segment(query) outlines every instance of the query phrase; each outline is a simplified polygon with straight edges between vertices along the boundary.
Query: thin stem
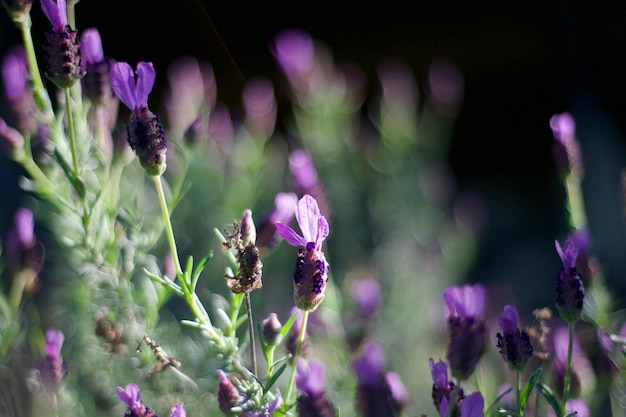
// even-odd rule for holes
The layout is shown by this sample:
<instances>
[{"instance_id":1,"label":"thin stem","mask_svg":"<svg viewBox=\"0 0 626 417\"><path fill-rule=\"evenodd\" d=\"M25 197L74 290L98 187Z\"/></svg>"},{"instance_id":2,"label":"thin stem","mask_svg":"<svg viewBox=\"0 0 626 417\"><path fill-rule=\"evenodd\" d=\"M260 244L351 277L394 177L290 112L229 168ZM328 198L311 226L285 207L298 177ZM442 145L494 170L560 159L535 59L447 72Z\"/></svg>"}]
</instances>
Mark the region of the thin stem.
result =
<instances>
[{"instance_id":1,"label":"thin stem","mask_svg":"<svg viewBox=\"0 0 626 417\"><path fill-rule=\"evenodd\" d=\"M75 176L78 178L79 176L78 157L77 159L76 142L75 133L73 120L73 116L71 108L70 88L64 88L64 92L66 105L66 112L68 120L68 133L70 145L70 149L72 158L72 162Z\"/></svg>"},{"instance_id":2,"label":"thin stem","mask_svg":"<svg viewBox=\"0 0 626 417\"><path fill-rule=\"evenodd\" d=\"M166 230L166 234L176 271L177 276L183 281L183 271L179 259L177 249L170 218L169 211L163 188L161 177L160 175L153 177L161 208L162 215Z\"/></svg>"},{"instance_id":3,"label":"thin stem","mask_svg":"<svg viewBox=\"0 0 626 417\"><path fill-rule=\"evenodd\" d=\"M245 293L246 307L248 320L248 324L250 344L250 352L252 368L254 375L258 376L257 364L256 357L256 350L254 332L253 320L252 313L250 297L251 298L249 291Z\"/></svg>"},{"instance_id":4,"label":"thin stem","mask_svg":"<svg viewBox=\"0 0 626 417\"><path fill-rule=\"evenodd\" d=\"M15 21L21 32L31 78L34 98L36 103L48 119L52 120L54 116L51 103L43 84L43 81L40 74L31 33L30 31L32 24L30 16L28 13L24 13Z\"/></svg>"},{"instance_id":5,"label":"thin stem","mask_svg":"<svg viewBox=\"0 0 626 417\"><path fill-rule=\"evenodd\" d=\"M568 353L564 381L564 386L562 400L561 411L561 415L565 417L566 409L566 404L569 397L571 378L573 345L574 339L574 323L568 323Z\"/></svg>"},{"instance_id":6,"label":"thin stem","mask_svg":"<svg viewBox=\"0 0 626 417\"><path fill-rule=\"evenodd\" d=\"M308 320L309 311L303 311L300 332L298 338L297 345L292 367L291 375L286 389L284 398L285 402L285 407L291 404L290 398L293 387L295 381L296 365L296 360L301 354L302 347L305 339Z\"/></svg>"},{"instance_id":7,"label":"thin stem","mask_svg":"<svg viewBox=\"0 0 626 417\"><path fill-rule=\"evenodd\" d=\"M520 373L521 372L517 371L515 372L516 378L516 382L515 380L516 386L515 385L516 404L516 408L518 415L522 416L521 402L520 391Z\"/></svg>"}]
</instances>

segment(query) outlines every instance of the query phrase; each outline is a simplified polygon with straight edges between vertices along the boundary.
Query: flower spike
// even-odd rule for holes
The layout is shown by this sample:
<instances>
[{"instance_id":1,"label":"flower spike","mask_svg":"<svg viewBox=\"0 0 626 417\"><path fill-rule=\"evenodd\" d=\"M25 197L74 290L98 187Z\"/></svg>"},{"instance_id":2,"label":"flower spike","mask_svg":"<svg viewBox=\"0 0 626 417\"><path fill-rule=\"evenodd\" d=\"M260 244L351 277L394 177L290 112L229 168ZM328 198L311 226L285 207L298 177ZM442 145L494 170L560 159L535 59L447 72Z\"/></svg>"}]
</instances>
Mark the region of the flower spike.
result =
<instances>
[{"instance_id":1,"label":"flower spike","mask_svg":"<svg viewBox=\"0 0 626 417\"><path fill-rule=\"evenodd\" d=\"M68 25L67 17L66 0L57 0L56 2L53 0L41 0L41 4L43 12L56 30L60 31Z\"/></svg>"}]
</instances>

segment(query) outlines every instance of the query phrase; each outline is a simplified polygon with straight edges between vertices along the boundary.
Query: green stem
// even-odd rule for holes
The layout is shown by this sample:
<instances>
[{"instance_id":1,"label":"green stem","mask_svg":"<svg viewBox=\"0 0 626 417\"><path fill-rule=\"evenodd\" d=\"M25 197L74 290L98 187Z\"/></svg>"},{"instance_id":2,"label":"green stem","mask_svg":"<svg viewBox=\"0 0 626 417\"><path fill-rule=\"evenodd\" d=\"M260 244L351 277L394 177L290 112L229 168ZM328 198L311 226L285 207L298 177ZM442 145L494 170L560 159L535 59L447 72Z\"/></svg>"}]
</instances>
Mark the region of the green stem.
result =
<instances>
[{"instance_id":1,"label":"green stem","mask_svg":"<svg viewBox=\"0 0 626 417\"><path fill-rule=\"evenodd\" d=\"M248 324L250 344L250 354L251 358L252 370L255 376L258 376L258 373L256 357L256 351L253 320L251 304L250 297L251 297L249 292L245 293L246 308L248 319Z\"/></svg>"},{"instance_id":2,"label":"green stem","mask_svg":"<svg viewBox=\"0 0 626 417\"><path fill-rule=\"evenodd\" d=\"M565 373L563 394L562 398L561 413L562 416L565 416L566 410L566 404L568 400L569 396L571 379L572 365L572 359L574 336L574 323L568 323L568 353Z\"/></svg>"},{"instance_id":3,"label":"green stem","mask_svg":"<svg viewBox=\"0 0 626 417\"><path fill-rule=\"evenodd\" d=\"M71 109L71 102L70 91L69 87L64 88L64 92L66 105L66 111L68 122L68 133L73 167L76 178L79 178L79 173L78 160L76 148L76 142L74 126L73 115Z\"/></svg>"},{"instance_id":4,"label":"green stem","mask_svg":"<svg viewBox=\"0 0 626 417\"><path fill-rule=\"evenodd\" d=\"M570 216L570 226L575 230L581 230L585 228L587 223L585 207L580 184L582 179L573 172L568 174L565 180L565 184Z\"/></svg>"},{"instance_id":5,"label":"green stem","mask_svg":"<svg viewBox=\"0 0 626 417\"><path fill-rule=\"evenodd\" d=\"M31 78L34 98L37 105L43 112L48 120L54 120L54 115L51 103L43 84L43 81L40 74L34 47L32 36L30 31L32 24L30 16L27 12L17 17L15 21L21 32Z\"/></svg>"},{"instance_id":6,"label":"green stem","mask_svg":"<svg viewBox=\"0 0 626 417\"><path fill-rule=\"evenodd\" d=\"M292 366L291 375L286 389L284 398L285 402L285 412L291 401L291 392L292 392L295 380L296 368L296 360L301 354L302 347L305 339L308 320L309 311L302 311L302 318L300 332L298 338L296 350Z\"/></svg>"},{"instance_id":7,"label":"green stem","mask_svg":"<svg viewBox=\"0 0 626 417\"><path fill-rule=\"evenodd\" d=\"M161 177L160 175L153 177L161 208L162 215L162 219L165 225L167 238L177 275L182 282L184 281L183 276L183 271L179 260L177 248L170 218L169 211L163 188ZM186 283L184 283L185 287Z\"/></svg>"}]
</instances>

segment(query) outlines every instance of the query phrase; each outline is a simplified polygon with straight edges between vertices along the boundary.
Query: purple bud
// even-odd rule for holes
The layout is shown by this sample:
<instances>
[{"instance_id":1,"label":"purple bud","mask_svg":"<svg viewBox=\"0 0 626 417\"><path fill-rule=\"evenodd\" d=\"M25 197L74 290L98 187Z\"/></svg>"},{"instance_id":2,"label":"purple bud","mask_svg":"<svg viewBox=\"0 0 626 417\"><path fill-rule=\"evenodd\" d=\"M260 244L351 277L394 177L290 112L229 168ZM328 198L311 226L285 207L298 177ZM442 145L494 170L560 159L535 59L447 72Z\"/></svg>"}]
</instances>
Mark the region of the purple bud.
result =
<instances>
[{"instance_id":1,"label":"purple bud","mask_svg":"<svg viewBox=\"0 0 626 417\"><path fill-rule=\"evenodd\" d=\"M289 161L290 169L296 180L296 182L301 189L309 189L315 186L317 182L317 173L310 156L304 151L299 149L292 152L289 157Z\"/></svg>"},{"instance_id":2,"label":"purple bud","mask_svg":"<svg viewBox=\"0 0 626 417\"><path fill-rule=\"evenodd\" d=\"M380 303L381 292L380 283L374 278L368 277L359 280L353 283L350 289L350 294L357 307L362 318L367 319L373 316L377 309Z\"/></svg>"},{"instance_id":3,"label":"purple bud","mask_svg":"<svg viewBox=\"0 0 626 417\"><path fill-rule=\"evenodd\" d=\"M383 349L377 344L372 342L365 345L361 356L354 360L352 366L358 379L361 383L366 385L372 383L376 383L377 381L383 374L385 363L385 359Z\"/></svg>"},{"instance_id":4,"label":"purple bud","mask_svg":"<svg viewBox=\"0 0 626 417\"><path fill-rule=\"evenodd\" d=\"M26 58L26 52L22 46L17 46L8 51L2 62L2 74L5 94L8 99L12 101L17 101L25 94L29 88L28 77L29 76Z\"/></svg>"},{"instance_id":5,"label":"purple bud","mask_svg":"<svg viewBox=\"0 0 626 417\"><path fill-rule=\"evenodd\" d=\"M270 313L268 317L262 322L262 328L261 332L264 340L267 345L271 346L275 346L279 344L281 339L280 333L282 328L282 325L277 316L276 313Z\"/></svg>"},{"instance_id":6,"label":"purple bud","mask_svg":"<svg viewBox=\"0 0 626 417\"><path fill-rule=\"evenodd\" d=\"M563 113L561 114L557 114L551 117L549 122L555 139L564 145L568 144L575 140L576 125L573 117L568 113Z\"/></svg>"},{"instance_id":7,"label":"purple bud","mask_svg":"<svg viewBox=\"0 0 626 417\"><path fill-rule=\"evenodd\" d=\"M252 216L252 211L248 209L244 210L244 211L241 223L241 229L240 231L242 239L245 244L249 242L255 245L256 239L256 228Z\"/></svg>"},{"instance_id":8,"label":"purple bud","mask_svg":"<svg viewBox=\"0 0 626 417\"><path fill-rule=\"evenodd\" d=\"M46 342L45 353L47 358L55 358L60 356L61 350L64 340L64 334L60 330L54 329L50 329L46 332L45 337Z\"/></svg>"},{"instance_id":9,"label":"purple bud","mask_svg":"<svg viewBox=\"0 0 626 417\"><path fill-rule=\"evenodd\" d=\"M533 351L529 336L526 331L518 329L518 317L516 308L512 306L509 305L505 306L503 314L500 316L499 323L503 333L497 333L497 346L502 357L509 366L511 370L520 372L524 370L527 362L532 356Z\"/></svg>"},{"instance_id":10,"label":"purple bud","mask_svg":"<svg viewBox=\"0 0 626 417\"><path fill-rule=\"evenodd\" d=\"M46 346L45 347L45 358L39 367L39 369L43 383L49 391L54 392L58 391L67 372L67 365L61 355L61 350L64 340L64 336L61 331L51 328L46 332L45 337Z\"/></svg>"},{"instance_id":11,"label":"purple bud","mask_svg":"<svg viewBox=\"0 0 626 417\"><path fill-rule=\"evenodd\" d=\"M305 76L311 69L315 61L313 42L310 36L306 33L300 30L294 29L288 29L279 33L270 45L270 50L277 63L287 77L291 80L296 80Z\"/></svg>"},{"instance_id":12,"label":"purple bud","mask_svg":"<svg viewBox=\"0 0 626 417\"><path fill-rule=\"evenodd\" d=\"M98 63L104 60L104 56L101 38L97 29L93 28L85 29L81 36L81 54L86 64L93 64Z\"/></svg>"},{"instance_id":13,"label":"purple bud","mask_svg":"<svg viewBox=\"0 0 626 417\"><path fill-rule=\"evenodd\" d=\"M499 324L502 329L505 333L514 333L518 328L518 315L517 311L515 307L510 305L506 305L502 314L499 319Z\"/></svg>"},{"instance_id":14,"label":"purple bud","mask_svg":"<svg viewBox=\"0 0 626 417\"><path fill-rule=\"evenodd\" d=\"M241 397L237 389L222 370L218 370L217 373L219 381L218 392L218 401L220 410L226 414L230 414L232 408L238 405L241 401Z\"/></svg>"}]
</instances>

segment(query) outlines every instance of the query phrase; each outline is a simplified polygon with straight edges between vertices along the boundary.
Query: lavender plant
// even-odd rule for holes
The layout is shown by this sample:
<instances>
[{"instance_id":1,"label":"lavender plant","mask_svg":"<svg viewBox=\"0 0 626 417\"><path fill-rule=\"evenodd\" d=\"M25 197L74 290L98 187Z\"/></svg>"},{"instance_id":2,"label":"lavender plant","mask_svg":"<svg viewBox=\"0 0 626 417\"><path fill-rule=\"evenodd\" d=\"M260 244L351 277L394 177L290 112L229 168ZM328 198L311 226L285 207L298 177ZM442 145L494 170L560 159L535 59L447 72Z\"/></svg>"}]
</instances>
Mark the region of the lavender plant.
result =
<instances>
[{"instance_id":1,"label":"lavender plant","mask_svg":"<svg viewBox=\"0 0 626 417\"><path fill-rule=\"evenodd\" d=\"M612 320L610 297L591 255L580 186L583 172L572 116L556 115L549 122L566 163L562 168L571 232L555 249L563 264L555 279L555 305L563 323L538 309L533 323L525 328L515 306L506 305L499 319L500 333L491 332L489 307L493 290L482 284L460 285L475 250L476 234L463 216L451 216L454 194L443 159L462 92L462 76L447 63L433 64L426 98L418 116L417 86L409 69L399 64L380 66L380 97L366 103L360 78L337 66L328 51L303 32L291 29L277 34L268 47L284 77L279 81L292 104L283 131L277 130L277 106L271 81L255 78L243 89L243 116L235 117L219 102L210 64L188 57L171 64L163 119L147 106L155 80L165 72L146 61L133 65L108 58L97 28L86 29L79 38L73 16L77 1L41 0L39 4L50 22L43 45L35 45L31 36L30 1L3 0L24 42L12 49L2 62L3 89L10 114L0 121L0 139L7 156L24 171L20 184L28 193L3 244L0 307L0 412L9 415L102 415L154 416L169 411L171 417L194 415L283 416L396 416L423 413L451 417L555 415L559 417L588 416L603 389L618 390L625 377L623 323ZM577 338L591 328L611 366L603 386L595 378ZM437 326L426 320L435 305L440 312ZM289 226L295 216L300 233ZM43 53L42 71L35 50Z\"/></svg>"}]
</instances>

